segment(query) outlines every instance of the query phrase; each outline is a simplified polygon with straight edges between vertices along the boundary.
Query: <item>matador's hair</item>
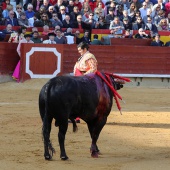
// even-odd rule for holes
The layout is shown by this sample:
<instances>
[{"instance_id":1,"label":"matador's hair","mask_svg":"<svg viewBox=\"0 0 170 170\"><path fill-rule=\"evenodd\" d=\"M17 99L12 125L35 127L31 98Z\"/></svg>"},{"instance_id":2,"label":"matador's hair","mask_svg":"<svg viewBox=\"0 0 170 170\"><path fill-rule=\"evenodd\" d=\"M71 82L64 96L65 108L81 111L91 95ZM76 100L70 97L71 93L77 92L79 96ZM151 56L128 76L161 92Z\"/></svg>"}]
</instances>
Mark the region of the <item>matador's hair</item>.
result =
<instances>
[{"instance_id":1,"label":"matador's hair","mask_svg":"<svg viewBox=\"0 0 170 170\"><path fill-rule=\"evenodd\" d=\"M79 48L84 49L86 48L88 50L89 49L89 45L85 42L82 42L78 44L77 48L81 47Z\"/></svg>"}]
</instances>

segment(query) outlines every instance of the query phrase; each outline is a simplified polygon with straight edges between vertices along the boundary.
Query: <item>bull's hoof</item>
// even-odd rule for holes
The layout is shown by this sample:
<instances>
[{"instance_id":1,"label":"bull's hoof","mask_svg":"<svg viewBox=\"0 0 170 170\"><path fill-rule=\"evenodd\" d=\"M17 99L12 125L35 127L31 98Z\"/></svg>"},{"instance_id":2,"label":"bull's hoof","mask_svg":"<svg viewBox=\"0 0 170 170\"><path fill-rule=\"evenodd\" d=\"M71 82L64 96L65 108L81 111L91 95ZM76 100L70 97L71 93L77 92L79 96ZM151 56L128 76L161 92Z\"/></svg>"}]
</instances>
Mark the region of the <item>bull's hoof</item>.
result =
<instances>
[{"instance_id":1,"label":"bull's hoof","mask_svg":"<svg viewBox=\"0 0 170 170\"><path fill-rule=\"evenodd\" d=\"M45 156L45 160L51 160L52 158L52 156L50 155L45 155L44 158Z\"/></svg>"},{"instance_id":2,"label":"bull's hoof","mask_svg":"<svg viewBox=\"0 0 170 170\"><path fill-rule=\"evenodd\" d=\"M66 156L62 156L61 159L61 160L65 160L63 161L70 159Z\"/></svg>"},{"instance_id":3,"label":"bull's hoof","mask_svg":"<svg viewBox=\"0 0 170 170\"><path fill-rule=\"evenodd\" d=\"M91 157L96 158L98 158L98 152L92 152L91 155Z\"/></svg>"}]
</instances>

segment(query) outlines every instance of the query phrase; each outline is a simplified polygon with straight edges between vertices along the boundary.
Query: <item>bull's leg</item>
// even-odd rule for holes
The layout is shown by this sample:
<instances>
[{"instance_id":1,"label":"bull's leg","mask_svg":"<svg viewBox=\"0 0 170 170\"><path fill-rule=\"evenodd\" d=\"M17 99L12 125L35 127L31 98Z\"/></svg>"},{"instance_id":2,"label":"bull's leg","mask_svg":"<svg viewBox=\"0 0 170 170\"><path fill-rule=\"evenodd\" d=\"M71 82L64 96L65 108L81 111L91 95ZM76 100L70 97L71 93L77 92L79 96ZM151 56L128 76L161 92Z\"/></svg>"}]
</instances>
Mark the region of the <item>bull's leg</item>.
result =
<instances>
[{"instance_id":1,"label":"bull's leg","mask_svg":"<svg viewBox=\"0 0 170 170\"><path fill-rule=\"evenodd\" d=\"M91 150L90 148L91 152L91 156L95 158L97 158L99 153L99 150L96 143L97 143L98 138L101 131L105 124L106 124L107 118L103 118L102 120L96 120L96 121L92 123L88 123L88 128L92 139Z\"/></svg>"},{"instance_id":2,"label":"bull's leg","mask_svg":"<svg viewBox=\"0 0 170 170\"><path fill-rule=\"evenodd\" d=\"M65 135L67 131L68 125L68 119L65 119L65 122L64 120L61 124L60 122L59 129L58 137L60 148L60 153L61 151L60 155L60 158L63 160L67 160L68 158L65 151Z\"/></svg>"},{"instance_id":3,"label":"bull's leg","mask_svg":"<svg viewBox=\"0 0 170 170\"><path fill-rule=\"evenodd\" d=\"M43 122L43 127L42 132L43 130L44 145L44 156L46 160L51 160L54 152L55 152L54 148L53 148L51 143L50 140L51 125L52 121L53 118L47 115L45 115ZM51 153L49 152L50 150L51 152Z\"/></svg>"}]
</instances>

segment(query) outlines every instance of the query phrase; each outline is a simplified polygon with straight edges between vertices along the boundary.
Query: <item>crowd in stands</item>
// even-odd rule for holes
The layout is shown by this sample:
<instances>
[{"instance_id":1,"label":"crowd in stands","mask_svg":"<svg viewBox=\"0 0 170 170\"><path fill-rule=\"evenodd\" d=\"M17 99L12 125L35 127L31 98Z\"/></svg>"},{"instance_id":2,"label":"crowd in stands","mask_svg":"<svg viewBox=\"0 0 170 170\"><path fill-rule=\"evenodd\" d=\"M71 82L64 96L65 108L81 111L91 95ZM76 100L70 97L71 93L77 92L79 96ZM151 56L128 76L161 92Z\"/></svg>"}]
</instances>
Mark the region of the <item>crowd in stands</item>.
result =
<instances>
[{"instance_id":1,"label":"crowd in stands","mask_svg":"<svg viewBox=\"0 0 170 170\"><path fill-rule=\"evenodd\" d=\"M84 41L89 44L96 44L91 42L91 33L92 29L109 29L111 34L102 39L115 38L136 38L143 39L157 37L159 31L170 31L170 0L94 0L27 0L23 1L17 0L15 8L10 2L10 0L5 0L1 2L0 11L0 25L6 25L6 30L0 30L0 40L4 40L6 34L10 34L9 42L18 42L23 39L27 28L32 27L32 40L36 43L44 42L47 43L47 39L50 40L50 37L54 37L55 44L56 43L64 44L69 42L70 44L75 41L77 44L82 41ZM34 40L39 35L37 27L42 27L43 29L42 35L49 37L45 39ZM13 31L12 26L22 26L18 31ZM79 29L84 29L84 36L80 37ZM133 37L133 30L138 30L138 33ZM96 34L94 38L97 43L98 36ZM72 31L73 28L78 30L74 33ZM149 34L146 34L145 31L149 31ZM62 31L64 27L65 31L63 33ZM98 44L105 44L101 42Z\"/></svg>"}]
</instances>

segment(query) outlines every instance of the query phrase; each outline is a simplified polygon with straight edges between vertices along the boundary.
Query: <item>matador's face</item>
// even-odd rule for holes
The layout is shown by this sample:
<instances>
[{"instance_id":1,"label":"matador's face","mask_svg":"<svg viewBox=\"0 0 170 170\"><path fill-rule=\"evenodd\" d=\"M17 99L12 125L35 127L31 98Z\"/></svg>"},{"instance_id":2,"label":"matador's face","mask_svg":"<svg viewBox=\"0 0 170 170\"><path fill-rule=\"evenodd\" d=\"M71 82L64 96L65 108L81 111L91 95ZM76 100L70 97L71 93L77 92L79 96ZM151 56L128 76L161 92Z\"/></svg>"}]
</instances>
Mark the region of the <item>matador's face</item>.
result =
<instances>
[{"instance_id":1,"label":"matador's face","mask_svg":"<svg viewBox=\"0 0 170 170\"><path fill-rule=\"evenodd\" d=\"M82 49L80 48L82 47L78 47L78 52L79 52L81 56L85 54L87 51L87 49L86 48Z\"/></svg>"}]
</instances>

